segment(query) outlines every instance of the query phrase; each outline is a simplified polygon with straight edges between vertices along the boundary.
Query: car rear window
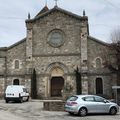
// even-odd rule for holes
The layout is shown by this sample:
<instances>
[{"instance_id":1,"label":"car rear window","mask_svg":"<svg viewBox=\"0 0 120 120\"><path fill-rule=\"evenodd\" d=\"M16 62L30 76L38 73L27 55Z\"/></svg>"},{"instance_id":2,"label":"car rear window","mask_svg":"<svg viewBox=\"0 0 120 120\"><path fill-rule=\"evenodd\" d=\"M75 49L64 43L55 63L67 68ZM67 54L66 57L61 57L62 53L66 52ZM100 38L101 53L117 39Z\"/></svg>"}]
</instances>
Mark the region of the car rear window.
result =
<instances>
[{"instance_id":1,"label":"car rear window","mask_svg":"<svg viewBox=\"0 0 120 120\"><path fill-rule=\"evenodd\" d=\"M76 96L71 96L68 100L73 101L75 101L79 98Z\"/></svg>"}]
</instances>

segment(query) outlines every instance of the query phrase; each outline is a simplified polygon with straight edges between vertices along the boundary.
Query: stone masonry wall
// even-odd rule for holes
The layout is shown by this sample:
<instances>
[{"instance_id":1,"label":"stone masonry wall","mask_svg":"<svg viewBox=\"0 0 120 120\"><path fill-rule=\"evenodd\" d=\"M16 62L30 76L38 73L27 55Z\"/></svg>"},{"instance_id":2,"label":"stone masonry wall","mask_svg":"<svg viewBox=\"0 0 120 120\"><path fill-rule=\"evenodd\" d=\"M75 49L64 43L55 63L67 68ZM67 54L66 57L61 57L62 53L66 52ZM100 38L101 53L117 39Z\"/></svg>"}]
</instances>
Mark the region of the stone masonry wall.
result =
<instances>
[{"instance_id":1,"label":"stone masonry wall","mask_svg":"<svg viewBox=\"0 0 120 120\"><path fill-rule=\"evenodd\" d=\"M26 45L25 47L26 43L25 45L26 42L25 41L23 42L22 43L15 46L13 46L13 47L8 49L7 58L7 72L8 76L10 75L11 77L11 75L16 76L19 75L17 76L21 75L24 75L26 71L25 70L26 60L25 62L26 58L25 60L26 56L25 57L26 53ZM20 68L19 69L15 69L15 65L14 62L15 60L19 60L20 66Z\"/></svg>"},{"instance_id":2,"label":"stone masonry wall","mask_svg":"<svg viewBox=\"0 0 120 120\"><path fill-rule=\"evenodd\" d=\"M108 61L110 57L109 56L109 47L104 43L100 43L100 42L95 40L95 39L88 38L88 58L89 78L88 80L89 84L88 82L89 92L91 94L96 94L96 85L95 87L96 83L95 82L96 78L102 78L103 82L103 94L107 97L112 97L112 87L115 83L116 79L109 69L108 69L106 65L105 66L106 61ZM100 58L101 62L101 64L100 68L97 68L96 63L96 58Z\"/></svg>"},{"instance_id":3,"label":"stone masonry wall","mask_svg":"<svg viewBox=\"0 0 120 120\"><path fill-rule=\"evenodd\" d=\"M34 23L33 28L33 56L40 55L63 54L67 54L76 53L74 54L80 53L80 30L81 24L80 20L73 18L67 15L57 11L50 14L49 15L42 18ZM48 42L47 43L49 33L53 30L54 30L57 29L62 30L65 36L64 37L64 43L61 47L57 48L55 48L49 45Z\"/></svg>"}]
</instances>

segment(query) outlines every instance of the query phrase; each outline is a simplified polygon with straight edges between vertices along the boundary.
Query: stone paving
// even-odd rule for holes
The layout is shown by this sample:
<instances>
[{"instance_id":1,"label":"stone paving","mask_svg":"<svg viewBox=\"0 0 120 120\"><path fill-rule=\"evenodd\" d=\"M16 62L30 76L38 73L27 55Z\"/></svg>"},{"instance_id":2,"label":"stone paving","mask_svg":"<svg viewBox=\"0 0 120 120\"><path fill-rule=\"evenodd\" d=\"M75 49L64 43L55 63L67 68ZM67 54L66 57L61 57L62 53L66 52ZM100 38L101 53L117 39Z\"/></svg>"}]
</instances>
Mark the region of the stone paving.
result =
<instances>
[{"instance_id":1,"label":"stone paving","mask_svg":"<svg viewBox=\"0 0 120 120\"><path fill-rule=\"evenodd\" d=\"M0 100L0 120L7 120L9 119L14 120L18 119L16 120L49 120L47 119L52 120L63 120L61 119L68 120L81 120L79 119L84 120L103 120L101 119L110 120L120 120L120 112L116 115L115 116L107 115L87 115L86 117L72 116L65 112L49 111L44 111L43 108L43 103L41 101L37 100L33 101L33 100L28 101L30 102L18 103L8 103L6 104L4 100Z\"/></svg>"}]
</instances>

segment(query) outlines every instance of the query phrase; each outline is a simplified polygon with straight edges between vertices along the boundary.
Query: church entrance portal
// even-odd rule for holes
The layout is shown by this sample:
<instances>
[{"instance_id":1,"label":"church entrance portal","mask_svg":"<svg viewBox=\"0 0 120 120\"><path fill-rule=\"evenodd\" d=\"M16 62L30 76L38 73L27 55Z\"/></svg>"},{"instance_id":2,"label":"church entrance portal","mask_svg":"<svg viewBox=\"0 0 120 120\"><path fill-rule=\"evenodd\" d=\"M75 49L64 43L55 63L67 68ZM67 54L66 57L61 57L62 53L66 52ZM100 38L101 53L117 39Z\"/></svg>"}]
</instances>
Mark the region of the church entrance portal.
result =
<instances>
[{"instance_id":1,"label":"church entrance portal","mask_svg":"<svg viewBox=\"0 0 120 120\"><path fill-rule=\"evenodd\" d=\"M52 77L51 80L51 97L61 97L62 96L62 92L61 92L63 88L64 84L64 78L62 77Z\"/></svg>"}]
</instances>

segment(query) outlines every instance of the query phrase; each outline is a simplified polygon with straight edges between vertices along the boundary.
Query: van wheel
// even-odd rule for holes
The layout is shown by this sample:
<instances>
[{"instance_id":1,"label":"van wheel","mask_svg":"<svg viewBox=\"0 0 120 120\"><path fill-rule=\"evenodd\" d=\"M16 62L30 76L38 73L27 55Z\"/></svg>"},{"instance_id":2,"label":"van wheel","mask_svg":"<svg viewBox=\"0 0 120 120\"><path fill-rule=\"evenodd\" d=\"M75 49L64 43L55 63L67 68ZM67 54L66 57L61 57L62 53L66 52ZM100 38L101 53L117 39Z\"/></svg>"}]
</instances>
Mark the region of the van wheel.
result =
<instances>
[{"instance_id":1,"label":"van wheel","mask_svg":"<svg viewBox=\"0 0 120 120\"><path fill-rule=\"evenodd\" d=\"M26 101L29 101L29 96L28 96Z\"/></svg>"},{"instance_id":2,"label":"van wheel","mask_svg":"<svg viewBox=\"0 0 120 120\"><path fill-rule=\"evenodd\" d=\"M10 101L6 100L4 101L7 103Z\"/></svg>"},{"instance_id":3,"label":"van wheel","mask_svg":"<svg viewBox=\"0 0 120 120\"><path fill-rule=\"evenodd\" d=\"M20 103L24 102L23 101L23 97L20 98Z\"/></svg>"}]
</instances>

